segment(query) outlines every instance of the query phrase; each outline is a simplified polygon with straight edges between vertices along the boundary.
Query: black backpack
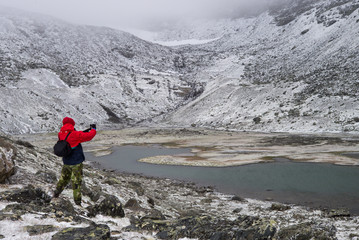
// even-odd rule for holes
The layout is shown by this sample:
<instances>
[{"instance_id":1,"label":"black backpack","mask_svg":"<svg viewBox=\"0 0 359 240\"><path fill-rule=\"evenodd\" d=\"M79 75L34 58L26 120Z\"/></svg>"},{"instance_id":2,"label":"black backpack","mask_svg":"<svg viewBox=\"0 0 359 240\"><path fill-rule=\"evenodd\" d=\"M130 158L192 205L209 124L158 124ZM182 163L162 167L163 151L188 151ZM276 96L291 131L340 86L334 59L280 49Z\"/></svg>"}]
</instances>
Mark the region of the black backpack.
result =
<instances>
[{"instance_id":1,"label":"black backpack","mask_svg":"<svg viewBox=\"0 0 359 240\"><path fill-rule=\"evenodd\" d=\"M71 132L69 132L66 137L65 140L58 140L56 144L55 144L53 148L54 150L54 154L60 157L65 157L70 155L72 151L72 149L69 143L66 141Z\"/></svg>"}]
</instances>

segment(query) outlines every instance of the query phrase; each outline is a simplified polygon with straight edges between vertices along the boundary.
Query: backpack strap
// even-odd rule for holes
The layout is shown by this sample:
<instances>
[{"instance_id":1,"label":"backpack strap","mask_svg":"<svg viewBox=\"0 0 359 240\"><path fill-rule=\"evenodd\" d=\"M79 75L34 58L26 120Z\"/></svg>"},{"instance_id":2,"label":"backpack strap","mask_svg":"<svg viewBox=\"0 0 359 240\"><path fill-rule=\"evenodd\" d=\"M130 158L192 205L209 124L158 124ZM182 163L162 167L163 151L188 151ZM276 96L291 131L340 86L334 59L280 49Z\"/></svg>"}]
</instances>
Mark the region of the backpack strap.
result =
<instances>
[{"instance_id":1,"label":"backpack strap","mask_svg":"<svg viewBox=\"0 0 359 240\"><path fill-rule=\"evenodd\" d=\"M66 141L68 137L71 133L72 132L69 132L64 140Z\"/></svg>"}]
</instances>

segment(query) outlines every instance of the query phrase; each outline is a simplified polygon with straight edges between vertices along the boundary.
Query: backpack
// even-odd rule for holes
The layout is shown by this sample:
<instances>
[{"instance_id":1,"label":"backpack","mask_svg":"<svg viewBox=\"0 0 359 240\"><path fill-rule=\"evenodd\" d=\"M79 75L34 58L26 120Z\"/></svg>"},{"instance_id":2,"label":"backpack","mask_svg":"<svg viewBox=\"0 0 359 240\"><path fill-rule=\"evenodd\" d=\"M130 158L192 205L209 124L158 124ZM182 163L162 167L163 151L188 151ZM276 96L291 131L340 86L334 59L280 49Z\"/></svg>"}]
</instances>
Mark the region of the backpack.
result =
<instances>
[{"instance_id":1,"label":"backpack","mask_svg":"<svg viewBox=\"0 0 359 240\"><path fill-rule=\"evenodd\" d=\"M72 149L69 143L66 141L71 132L69 132L64 140L58 140L56 144L55 144L53 148L54 152L54 154L60 157L65 157L70 155L72 151Z\"/></svg>"}]
</instances>

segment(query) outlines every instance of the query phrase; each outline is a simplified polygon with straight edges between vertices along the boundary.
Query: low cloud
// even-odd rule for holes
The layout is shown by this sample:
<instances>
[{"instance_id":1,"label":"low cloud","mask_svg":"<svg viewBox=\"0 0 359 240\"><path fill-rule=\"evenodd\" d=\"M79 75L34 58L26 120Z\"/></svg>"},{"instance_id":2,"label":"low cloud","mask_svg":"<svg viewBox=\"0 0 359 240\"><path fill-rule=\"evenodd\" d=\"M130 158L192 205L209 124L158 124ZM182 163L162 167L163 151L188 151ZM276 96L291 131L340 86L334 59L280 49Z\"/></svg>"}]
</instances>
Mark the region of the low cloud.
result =
<instances>
[{"instance_id":1,"label":"low cloud","mask_svg":"<svg viewBox=\"0 0 359 240\"><path fill-rule=\"evenodd\" d=\"M0 5L14 7L29 11L42 13L50 15L72 22L82 24L110 26L141 26L148 25L149 22L158 22L183 18L237 17L237 16L249 13L249 14L265 10L269 6L278 0L177 0L10 0L0 0Z\"/></svg>"}]
</instances>

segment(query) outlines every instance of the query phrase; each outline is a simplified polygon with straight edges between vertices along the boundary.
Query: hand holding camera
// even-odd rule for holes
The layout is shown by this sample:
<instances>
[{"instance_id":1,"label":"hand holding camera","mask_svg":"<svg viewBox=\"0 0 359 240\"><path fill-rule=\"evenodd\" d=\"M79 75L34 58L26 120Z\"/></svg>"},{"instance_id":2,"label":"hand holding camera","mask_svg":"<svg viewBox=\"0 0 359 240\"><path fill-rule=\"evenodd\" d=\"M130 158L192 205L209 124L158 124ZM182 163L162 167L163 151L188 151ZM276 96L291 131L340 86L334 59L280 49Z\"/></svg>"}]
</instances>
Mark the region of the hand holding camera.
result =
<instances>
[{"instance_id":1,"label":"hand holding camera","mask_svg":"<svg viewBox=\"0 0 359 240\"><path fill-rule=\"evenodd\" d=\"M87 129L82 132L88 132L93 129L97 130L96 129L96 124L90 124L90 128Z\"/></svg>"}]
</instances>

